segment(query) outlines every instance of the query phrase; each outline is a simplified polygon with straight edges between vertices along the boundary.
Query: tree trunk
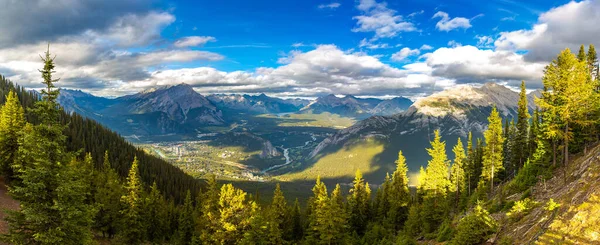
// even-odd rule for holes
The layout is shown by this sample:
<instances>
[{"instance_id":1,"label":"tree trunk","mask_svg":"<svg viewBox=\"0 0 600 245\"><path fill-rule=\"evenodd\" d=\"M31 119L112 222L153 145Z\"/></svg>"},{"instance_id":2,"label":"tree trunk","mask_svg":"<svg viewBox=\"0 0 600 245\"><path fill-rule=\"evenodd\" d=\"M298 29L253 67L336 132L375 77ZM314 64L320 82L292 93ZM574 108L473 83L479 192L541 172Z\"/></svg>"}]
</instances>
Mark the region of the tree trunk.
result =
<instances>
[{"instance_id":1,"label":"tree trunk","mask_svg":"<svg viewBox=\"0 0 600 245\"><path fill-rule=\"evenodd\" d=\"M553 147L553 166L556 166L556 141L554 140L552 141Z\"/></svg>"},{"instance_id":2,"label":"tree trunk","mask_svg":"<svg viewBox=\"0 0 600 245\"><path fill-rule=\"evenodd\" d=\"M569 148L568 131L569 125L568 121L567 121L564 132L564 142L565 146L564 155L565 157L564 166L568 166L567 165L569 161Z\"/></svg>"}]
</instances>

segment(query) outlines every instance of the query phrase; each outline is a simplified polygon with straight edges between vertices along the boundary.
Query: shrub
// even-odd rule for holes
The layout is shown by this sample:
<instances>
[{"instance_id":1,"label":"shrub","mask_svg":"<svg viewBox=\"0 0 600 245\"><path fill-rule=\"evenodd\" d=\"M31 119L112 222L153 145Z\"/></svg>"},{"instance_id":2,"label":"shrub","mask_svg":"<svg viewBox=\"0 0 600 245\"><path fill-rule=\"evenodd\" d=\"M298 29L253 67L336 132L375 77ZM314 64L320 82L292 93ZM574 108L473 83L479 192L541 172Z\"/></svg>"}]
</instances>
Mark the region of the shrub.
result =
<instances>
[{"instance_id":1,"label":"shrub","mask_svg":"<svg viewBox=\"0 0 600 245\"><path fill-rule=\"evenodd\" d=\"M437 237L437 239L435 239L439 242L442 242L450 240L454 235L455 231L453 227L452 226L451 221L447 219L447 220L444 221L438 230Z\"/></svg>"},{"instance_id":2,"label":"shrub","mask_svg":"<svg viewBox=\"0 0 600 245\"><path fill-rule=\"evenodd\" d=\"M457 227L456 234L452 240L449 244L461 245L480 244L486 241L488 237L496 231L497 225L496 221L490 216L488 212L479 205L476 205L475 207L468 215L461 219Z\"/></svg>"},{"instance_id":3,"label":"shrub","mask_svg":"<svg viewBox=\"0 0 600 245\"><path fill-rule=\"evenodd\" d=\"M525 199L517 201L515 203L507 214L508 217L513 220L518 220L522 218L524 216L529 213L529 212L537 203L528 198L525 198Z\"/></svg>"}]
</instances>

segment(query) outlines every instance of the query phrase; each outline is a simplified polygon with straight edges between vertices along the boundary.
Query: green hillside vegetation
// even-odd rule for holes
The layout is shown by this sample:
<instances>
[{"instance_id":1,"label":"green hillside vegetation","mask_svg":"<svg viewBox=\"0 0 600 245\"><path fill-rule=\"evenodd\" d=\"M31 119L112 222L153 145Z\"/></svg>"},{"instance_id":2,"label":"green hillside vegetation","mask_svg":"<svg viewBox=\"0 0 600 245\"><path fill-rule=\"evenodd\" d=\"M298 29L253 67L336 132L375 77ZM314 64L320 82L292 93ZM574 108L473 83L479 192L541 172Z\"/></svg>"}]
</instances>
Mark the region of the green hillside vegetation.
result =
<instances>
[{"instance_id":1,"label":"green hillside vegetation","mask_svg":"<svg viewBox=\"0 0 600 245\"><path fill-rule=\"evenodd\" d=\"M372 165L370 159L381 153L384 149L383 145L374 139L365 139L343 148L336 152L325 156L321 158L313 164L306 168L297 172L293 172L276 177L283 181L310 180L314 180L318 176L322 176L325 178L331 178L352 180L354 172L358 169L364 173L369 174L378 171L380 171L379 166Z\"/></svg>"},{"instance_id":2,"label":"green hillside vegetation","mask_svg":"<svg viewBox=\"0 0 600 245\"><path fill-rule=\"evenodd\" d=\"M40 101L22 99L14 92L9 92L0 111L0 166L11 197L19 203L19 209L9 211L5 219L8 223L8 232L0 237L5 242L16 244L93 244L99 240L112 244L430 244L600 244L599 226L600 150L598 144L600 108L597 57L592 45L586 56L583 45L578 58L567 48L547 67L543 78L544 92L536 102L539 108L530 118L523 81L516 122L503 122L495 107L488 115L488 126L481 139L468 138L465 147L461 140L447 141L437 129L426 150L429 156L426 166L419 169L418 183L414 191L410 191L408 174L410 163L405 151L398 151L380 185L369 185L360 168L375 172L367 160L386 149L375 141L358 142L355 148L365 144L373 151L362 162L351 160L352 147L341 151L328 161L347 165L354 173L353 181L340 184L327 183L317 175L309 198L291 200L285 198L284 185L300 188L306 181L293 181L277 184L266 202L260 193L264 187L240 182L219 184L214 176L206 179L205 188L194 193L196 182L184 182L190 178L170 165L163 169L174 171L174 176L164 176L150 165L152 158L137 150L127 167L112 162L108 151L98 158L91 154L68 149L69 142L86 138L86 134L67 134L70 129L56 102L59 91L54 88L54 63L48 51L44 57L44 67L41 71L45 86ZM163 194L156 180L173 183L173 190L189 189L179 199ZM342 176L320 163L312 166L331 176ZM252 194L237 188L233 184L253 187L258 191ZM111 138L110 145L122 142L122 138ZM96 140L104 139L99 132L91 137ZM26 115L21 104L30 105ZM127 169L124 175L119 175L121 167ZM143 179L150 175L151 185ZM448 157L448 149L455 157Z\"/></svg>"},{"instance_id":3,"label":"green hillside vegetation","mask_svg":"<svg viewBox=\"0 0 600 245\"><path fill-rule=\"evenodd\" d=\"M261 115L258 117L271 118L276 118L281 120L278 124L278 126L285 127L319 127L334 128L339 129L348 127L354 124L356 121L355 119L348 117L341 116L337 114L333 114L328 112L324 112L316 114L310 113L294 113L279 115L273 115L269 114Z\"/></svg>"}]
</instances>

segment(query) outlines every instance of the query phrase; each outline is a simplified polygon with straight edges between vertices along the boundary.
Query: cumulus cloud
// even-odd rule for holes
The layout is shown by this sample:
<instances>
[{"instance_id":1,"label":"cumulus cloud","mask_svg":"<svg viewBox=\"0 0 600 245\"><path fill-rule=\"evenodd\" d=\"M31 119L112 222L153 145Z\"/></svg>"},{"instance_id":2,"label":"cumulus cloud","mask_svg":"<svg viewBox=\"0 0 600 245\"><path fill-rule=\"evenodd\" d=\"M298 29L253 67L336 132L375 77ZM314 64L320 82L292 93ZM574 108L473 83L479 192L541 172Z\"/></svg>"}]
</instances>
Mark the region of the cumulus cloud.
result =
<instances>
[{"instance_id":1,"label":"cumulus cloud","mask_svg":"<svg viewBox=\"0 0 600 245\"><path fill-rule=\"evenodd\" d=\"M404 48L403 48L399 51L393 54L392 53L391 59L395 61L403 61L410 56L415 56L420 54L420 50L418 49L411 49L407 47L406 47Z\"/></svg>"},{"instance_id":2,"label":"cumulus cloud","mask_svg":"<svg viewBox=\"0 0 600 245\"><path fill-rule=\"evenodd\" d=\"M418 49L423 50L432 50L433 48L432 46L425 44L424 44Z\"/></svg>"},{"instance_id":3,"label":"cumulus cloud","mask_svg":"<svg viewBox=\"0 0 600 245\"><path fill-rule=\"evenodd\" d=\"M494 39L490 36L477 35L476 34L475 39L479 40L477 42L477 47L484 48L491 48L493 47Z\"/></svg>"},{"instance_id":4,"label":"cumulus cloud","mask_svg":"<svg viewBox=\"0 0 600 245\"><path fill-rule=\"evenodd\" d=\"M525 80L537 82L537 86L539 87L545 63L531 63L526 61L522 55L507 51L482 50L472 46L460 46L451 48L441 48L429 54L426 59L427 65L432 68L432 75L453 79L461 83L482 83L486 81L515 81Z\"/></svg>"},{"instance_id":5,"label":"cumulus cloud","mask_svg":"<svg viewBox=\"0 0 600 245\"><path fill-rule=\"evenodd\" d=\"M351 30L354 32L375 32L374 39L395 37L402 32L408 32L417 31L417 29L413 23L405 20L401 15L397 15L395 10L389 9L386 2L379 3L374 0L360 0L357 9L361 11L362 15L353 17L357 22L357 26Z\"/></svg>"},{"instance_id":6,"label":"cumulus cloud","mask_svg":"<svg viewBox=\"0 0 600 245\"><path fill-rule=\"evenodd\" d=\"M318 5L318 8L321 9L335 9L341 6L341 4L337 2L333 2L329 4L322 4Z\"/></svg>"},{"instance_id":7,"label":"cumulus cloud","mask_svg":"<svg viewBox=\"0 0 600 245\"><path fill-rule=\"evenodd\" d=\"M368 49L380 49L391 48L392 46L387 43L375 43L365 38L361 40L359 44L359 47L364 47Z\"/></svg>"},{"instance_id":8,"label":"cumulus cloud","mask_svg":"<svg viewBox=\"0 0 600 245\"><path fill-rule=\"evenodd\" d=\"M0 22L0 47L5 47L16 44L29 44L36 43L40 41L48 41L52 42L64 36L77 35L89 30L100 31L104 31L112 26L125 15L134 16L144 15L150 11L151 0L126 1L118 0L89 0L85 1L73 0L57 0L53 1L41 0L29 0L27 1L13 1L3 2L0 11L2 18Z\"/></svg>"},{"instance_id":9,"label":"cumulus cloud","mask_svg":"<svg viewBox=\"0 0 600 245\"><path fill-rule=\"evenodd\" d=\"M461 28L463 29L467 29L471 27L470 20L466 18L462 17L457 17L450 19L449 15L445 12L441 11L437 11L432 18L440 18L440 19L436 24L436 28L441 31L445 31L447 32L452 30Z\"/></svg>"},{"instance_id":10,"label":"cumulus cloud","mask_svg":"<svg viewBox=\"0 0 600 245\"><path fill-rule=\"evenodd\" d=\"M597 43L600 38L600 20L600 1L589 0L578 2L572 1L568 3L550 10L540 15L537 22L532 28L501 33L499 38L495 42L496 48L501 50L522 51L527 51L525 58L529 61L549 61L553 59L559 51L567 47L574 50L582 44Z\"/></svg>"},{"instance_id":11,"label":"cumulus cloud","mask_svg":"<svg viewBox=\"0 0 600 245\"><path fill-rule=\"evenodd\" d=\"M200 46L204 45L209 42L215 42L216 40L217 39L211 36L188 36L190 37L185 37L177 40L176 42L175 40L174 46L179 48L186 47L193 47Z\"/></svg>"}]
</instances>

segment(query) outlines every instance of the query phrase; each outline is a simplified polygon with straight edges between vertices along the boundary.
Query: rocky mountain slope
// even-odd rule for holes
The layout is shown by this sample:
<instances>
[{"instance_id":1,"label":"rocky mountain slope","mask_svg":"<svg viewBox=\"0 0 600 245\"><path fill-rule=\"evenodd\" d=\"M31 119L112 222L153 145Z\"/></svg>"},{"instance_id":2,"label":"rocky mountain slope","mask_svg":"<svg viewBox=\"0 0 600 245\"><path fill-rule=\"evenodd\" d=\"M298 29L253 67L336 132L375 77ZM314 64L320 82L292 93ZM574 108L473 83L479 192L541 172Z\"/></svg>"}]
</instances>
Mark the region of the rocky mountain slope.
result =
<instances>
[{"instance_id":1,"label":"rocky mountain slope","mask_svg":"<svg viewBox=\"0 0 600 245\"><path fill-rule=\"evenodd\" d=\"M158 87L135 94L112 99L97 97L80 91L68 90L62 90L58 100L67 112L76 112L87 117L92 118L125 135L157 135L175 133L193 132L194 127L210 125L223 125L222 112L203 96L194 91L191 86L184 84L174 86Z\"/></svg>"},{"instance_id":2,"label":"rocky mountain slope","mask_svg":"<svg viewBox=\"0 0 600 245\"><path fill-rule=\"evenodd\" d=\"M435 129L440 129L449 157L453 157L451 150L458 137L462 138L466 146L466 139L468 132L473 132L474 138L480 137L487 124L487 118L493 106L497 107L503 117L508 118L516 118L517 111L518 93L496 83L489 83L479 88L468 86L460 86L417 100L407 111L391 116L374 116L359 122L351 127L341 130L332 136L322 141L311 153L309 157L316 163L322 157L343 148L347 148L368 138L375 139L384 146L384 150L373 159L370 166L378 166L372 180L383 179L385 172L392 168L391 164L395 161L399 150L404 152L411 172L417 172L420 166L425 166L428 158L426 151ZM534 93L528 95L530 110L533 110L534 98Z\"/></svg>"},{"instance_id":3,"label":"rocky mountain slope","mask_svg":"<svg viewBox=\"0 0 600 245\"><path fill-rule=\"evenodd\" d=\"M390 100L383 100L372 98L359 98L349 95L340 98L332 94L325 96L317 99L305 107L301 109L301 113L310 113L319 114L325 112L336 114L347 117L362 118L366 118L373 115L392 115L405 110L413 103L410 100L402 97L395 98Z\"/></svg>"},{"instance_id":4,"label":"rocky mountain slope","mask_svg":"<svg viewBox=\"0 0 600 245\"><path fill-rule=\"evenodd\" d=\"M297 99L283 99L266 96L264 93L256 96L248 95L232 94L228 95L224 94L215 94L207 96L207 99L219 108L223 110L237 110L260 114L270 114L283 113L296 112L311 102L307 100Z\"/></svg>"}]
</instances>

